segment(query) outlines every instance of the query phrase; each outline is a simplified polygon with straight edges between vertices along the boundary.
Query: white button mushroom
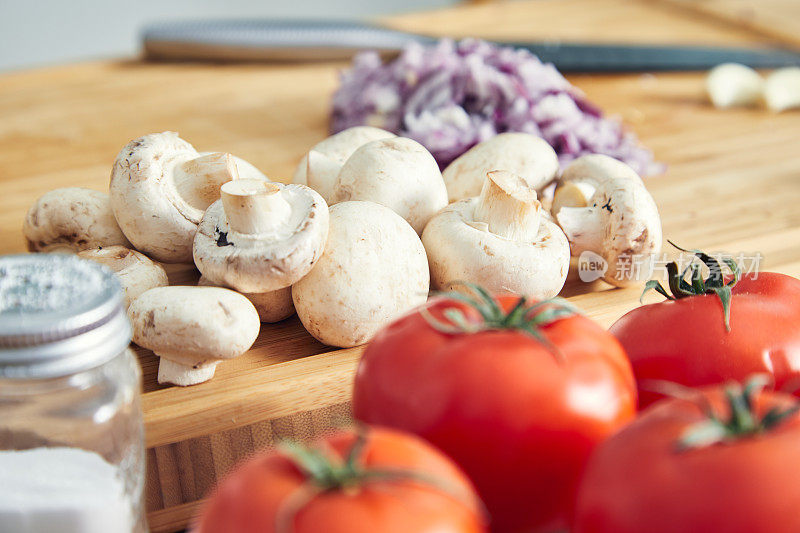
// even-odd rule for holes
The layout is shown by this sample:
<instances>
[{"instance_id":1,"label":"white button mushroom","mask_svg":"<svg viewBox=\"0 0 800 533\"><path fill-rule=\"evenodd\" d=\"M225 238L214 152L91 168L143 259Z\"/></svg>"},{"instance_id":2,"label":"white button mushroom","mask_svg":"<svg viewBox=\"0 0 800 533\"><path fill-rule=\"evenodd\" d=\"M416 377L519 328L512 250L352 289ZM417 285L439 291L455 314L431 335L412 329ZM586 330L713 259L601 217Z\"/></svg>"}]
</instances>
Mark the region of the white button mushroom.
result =
<instances>
[{"instance_id":1,"label":"white button mushroom","mask_svg":"<svg viewBox=\"0 0 800 533\"><path fill-rule=\"evenodd\" d=\"M293 315L295 311L291 291L291 286L274 291L259 293L241 293L253 304L257 311L261 322L266 323L272 323L281 321ZM201 276L198 282L198 286L216 286L204 276Z\"/></svg>"},{"instance_id":2,"label":"white button mushroom","mask_svg":"<svg viewBox=\"0 0 800 533\"><path fill-rule=\"evenodd\" d=\"M559 293L568 275L570 254L569 243L560 228L543 215L536 193L521 177L506 171L489 172L479 197L455 202L444 209L429 222L422 236L422 240L428 255L433 288L444 290L451 290L456 282L470 282L480 285L493 292L508 291L541 299L551 298Z\"/></svg>"},{"instance_id":3,"label":"white button mushroom","mask_svg":"<svg viewBox=\"0 0 800 533\"><path fill-rule=\"evenodd\" d=\"M747 66L735 63L723 63L710 70L706 79L706 87L709 98L715 107L722 108L753 105L759 102L764 82L759 73Z\"/></svg>"},{"instance_id":4,"label":"white button mushroom","mask_svg":"<svg viewBox=\"0 0 800 533\"><path fill-rule=\"evenodd\" d=\"M133 342L152 351L161 358L158 376L159 383L170 383L182 386L194 385L211 379L220 360L232 359L246 352L256 340L260 327L259 317L252 303L242 295L227 289L211 287L172 286L151 289L134 300L128 311L133 327Z\"/></svg>"},{"instance_id":5,"label":"white button mushroom","mask_svg":"<svg viewBox=\"0 0 800 533\"><path fill-rule=\"evenodd\" d=\"M342 167L336 180L334 195L335 203L353 200L371 201L388 207L405 219L419 235L431 217L447 204L447 191L438 165L433 157L421 144L409 138L396 137L370 142L358 148Z\"/></svg>"},{"instance_id":6,"label":"white button mushroom","mask_svg":"<svg viewBox=\"0 0 800 533\"><path fill-rule=\"evenodd\" d=\"M316 338L326 344L341 347L350 347L365 343L384 325L402 313L426 301L429 288L429 274L426 254L418 236L407 222L387 207L370 202L353 201L336 204L330 208L330 228L327 245L322 257L308 275L295 284L292 289L294 302L298 315L306 329Z\"/></svg>"},{"instance_id":7,"label":"white button mushroom","mask_svg":"<svg viewBox=\"0 0 800 533\"><path fill-rule=\"evenodd\" d=\"M555 179L559 170L558 158L552 147L544 140L532 134L512 132L499 134L473 147L448 165L443 174L450 202L476 197L480 194L487 173L494 170L506 170L522 177L530 187L539 191Z\"/></svg>"},{"instance_id":8,"label":"white button mushroom","mask_svg":"<svg viewBox=\"0 0 800 533\"><path fill-rule=\"evenodd\" d=\"M75 252L80 250L114 245L131 246L129 242L118 225L111 208L109 194L85 188L71 187L49 191L39 198L29 210L23 225L23 234L27 241L29 252Z\"/></svg>"},{"instance_id":9,"label":"white button mushroom","mask_svg":"<svg viewBox=\"0 0 800 533\"><path fill-rule=\"evenodd\" d=\"M383 129L367 126L357 126L342 131L318 143L303 157L294 174L293 182L309 186L320 194L328 204L334 204L334 185L340 169L347 159L361 146L372 141L394 137L394 134Z\"/></svg>"},{"instance_id":10,"label":"white button mushroom","mask_svg":"<svg viewBox=\"0 0 800 533\"><path fill-rule=\"evenodd\" d=\"M110 186L111 204L117 220L125 235L137 249L162 262L192 262L192 244L197 225L207 207L219 198L219 189L221 185L238 177L236 162L230 154L222 153L200 154L189 144L172 131L144 136L130 142L118 155L112 171Z\"/></svg>"},{"instance_id":11,"label":"white button mushroom","mask_svg":"<svg viewBox=\"0 0 800 533\"><path fill-rule=\"evenodd\" d=\"M84 250L78 253L79 257L100 263L111 269L119 279L125 294L125 303L126 307L141 294L150 289L169 285L167 275L163 267L139 252L120 246L110 246L99 249Z\"/></svg>"},{"instance_id":12,"label":"white button mushroom","mask_svg":"<svg viewBox=\"0 0 800 533\"><path fill-rule=\"evenodd\" d=\"M194 243L194 261L199 270L211 283L232 288L245 293L264 293L288 287L308 273L322 254L328 231L328 208L321 196L307 186L296 184L287 185L256 180L240 180L225 183L221 189L222 199L209 207L199 224Z\"/></svg>"},{"instance_id":13,"label":"white button mushroom","mask_svg":"<svg viewBox=\"0 0 800 533\"><path fill-rule=\"evenodd\" d=\"M660 250L662 239L661 223L655 202L639 176L627 165L609 156L594 154L580 157L574 161L565 169L555 193L554 204L558 210L553 213L570 242L572 256L578 256L586 250L599 254L609 265L602 279L613 285L624 286L645 281L650 275L650 256ZM568 192L560 193L565 188Z\"/></svg>"},{"instance_id":14,"label":"white button mushroom","mask_svg":"<svg viewBox=\"0 0 800 533\"><path fill-rule=\"evenodd\" d=\"M792 108L800 107L800 67L789 67L776 70L767 77L764 87L764 99L766 104L769 109L775 112L780 112Z\"/></svg>"}]
</instances>

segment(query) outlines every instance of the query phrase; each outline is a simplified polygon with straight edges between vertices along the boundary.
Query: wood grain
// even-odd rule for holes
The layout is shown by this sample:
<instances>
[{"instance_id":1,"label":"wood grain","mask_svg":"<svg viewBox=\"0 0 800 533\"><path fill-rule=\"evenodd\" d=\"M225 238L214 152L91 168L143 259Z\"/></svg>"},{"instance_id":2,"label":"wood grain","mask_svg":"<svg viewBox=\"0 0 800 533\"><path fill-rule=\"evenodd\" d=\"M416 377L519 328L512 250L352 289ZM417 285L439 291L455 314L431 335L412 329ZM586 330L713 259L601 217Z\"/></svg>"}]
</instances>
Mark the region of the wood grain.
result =
<instances>
[{"instance_id":1,"label":"wood grain","mask_svg":"<svg viewBox=\"0 0 800 533\"><path fill-rule=\"evenodd\" d=\"M478 36L489 39L510 40L532 39L623 43L679 44L745 44L759 46L764 39L725 23L720 23L705 17L699 20L696 13L687 13L671 9L661 9L644 1L628 0L543 0L523 2L499 0L495 2L458 9L457 16L449 9L393 17L386 21L392 26L409 31L457 38Z\"/></svg>"},{"instance_id":2,"label":"wood grain","mask_svg":"<svg viewBox=\"0 0 800 533\"><path fill-rule=\"evenodd\" d=\"M26 208L45 191L66 185L106 189L110 166L118 150L130 139L152 131L177 130L200 150L228 151L252 161L274 179L286 179L305 150L326 135L328 102L342 64L259 65L149 64L133 60L91 63L8 74L0 76L0 254L24 250L20 229ZM666 175L647 180L662 214L665 236L687 246L719 251L761 253L762 267L800 276L800 160L796 156L800 126L800 113L773 114L757 109L717 111L704 102L702 74L674 74L570 77L594 101L626 122L669 168ZM144 370L144 405L148 452L147 506L153 532L173 531L184 527L214 483L237 461L283 437L306 438L347 421L352 376L362 349L334 350L313 340L295 319L264 327L252 351L220 366L213 381L186 389L159 386L155 380L158 360L147 350L137 350ZM543 38L665 43L758 44L762 39L754 32L647 1L601 0L542 0L533 2L493 3L393 18L389 23L405 29L447 36L479 36L510 39ZM638 304L639 289L618 290L598 282L588 286L571 280L563 293L605 326ZM189 266L169 267L172 282L194 284L197 275Z\"/></svg>"},{"instance_id":3,"label":"wood grain","mask_svg":"<svg viewBox=\"0 0 800 533\"><path fill-rule=\"evenodd\" d=\"M725 21L734 27L743 28L777 45L782 45L796 48L800 48L800 3L796 0L770 0L766 1L756 0L655 0L676 6L686 11L702 15L716 22Z\"/></svg>"}]
</instances>

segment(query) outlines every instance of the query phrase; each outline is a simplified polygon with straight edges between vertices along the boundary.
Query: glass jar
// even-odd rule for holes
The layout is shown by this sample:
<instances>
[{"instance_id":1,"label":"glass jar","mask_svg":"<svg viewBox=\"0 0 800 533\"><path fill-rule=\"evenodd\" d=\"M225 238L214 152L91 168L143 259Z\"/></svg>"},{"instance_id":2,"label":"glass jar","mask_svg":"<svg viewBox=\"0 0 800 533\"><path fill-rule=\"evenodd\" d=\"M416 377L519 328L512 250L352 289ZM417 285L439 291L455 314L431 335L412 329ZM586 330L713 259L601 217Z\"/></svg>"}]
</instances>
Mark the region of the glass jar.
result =
<instances>
[{"instance_id":1,"label":"glass jar","mask_svg":"<svg viewBox=\"0 0 800 533\"><path fill-rule=\"evenodd\" d=\"M141 374L137 360L129 347L132 331L123 307L122 291L115 276L104 266L69 255L38 254L0 257L0 533L141 533L147 531L143 508L144 470L144 439L140 404Z\"/></svg>"}]
</instances>

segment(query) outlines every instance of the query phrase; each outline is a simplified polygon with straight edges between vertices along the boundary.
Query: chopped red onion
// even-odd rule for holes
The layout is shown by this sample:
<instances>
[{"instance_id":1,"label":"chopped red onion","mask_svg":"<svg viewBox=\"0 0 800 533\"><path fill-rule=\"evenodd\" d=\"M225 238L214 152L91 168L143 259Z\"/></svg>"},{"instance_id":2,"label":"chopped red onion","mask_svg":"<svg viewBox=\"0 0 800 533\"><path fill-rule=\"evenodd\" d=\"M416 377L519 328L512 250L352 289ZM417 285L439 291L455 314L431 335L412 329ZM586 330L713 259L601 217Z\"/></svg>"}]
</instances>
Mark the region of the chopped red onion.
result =
<instances>
[{"instance_id":1,"label":"chopped red onion","mask_svg":"<svg viewBox=\"0 0 800 533\"><path fill-rule=\"evenodd\" d=\"M552 64L544 64L528 50L500 46L470 38L459 42L444 39L433 45L409 44L397 59L384 65L376 52L363 52L355 57L352 67L341 74L341 85L333 97L332 126L333 133L358 125L376 126L416 140L430 150L442 168L474 145L499 133L508 131L527 132L541 136L554 147L563 165L579 156L590 153L606 154L625 162L643 176L663 172L663 165L654 162L652 152L640 145L635 135L625 130L619 120L604 117L602 111L587 100L580 90L570 84Z\"/></svg>"}]
</instances>

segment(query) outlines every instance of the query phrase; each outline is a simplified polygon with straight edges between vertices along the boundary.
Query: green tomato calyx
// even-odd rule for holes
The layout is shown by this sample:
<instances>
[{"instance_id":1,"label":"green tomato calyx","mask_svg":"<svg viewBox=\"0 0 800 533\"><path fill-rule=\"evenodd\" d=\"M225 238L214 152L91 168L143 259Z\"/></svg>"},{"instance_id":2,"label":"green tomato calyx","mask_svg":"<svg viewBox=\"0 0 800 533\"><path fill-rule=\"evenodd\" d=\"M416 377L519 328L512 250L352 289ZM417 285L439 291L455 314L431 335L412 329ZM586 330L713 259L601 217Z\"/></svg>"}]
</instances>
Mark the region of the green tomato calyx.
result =
<instances>
[{"instance_id":1,"label":"green tomato calyx","mask_svg":"<svg viewBox=\"0 0 800 533\"><path fill-rule=\"evenodd\" d=\"M725 329L730 332L730 308L732 297L732 289L738 282L741 276L739 265L731 258L723 258L717 259L699 250L690 250L679 247L671 241L667 241L673 246L684 252L694 253L693 259L684 270L680 271L678 263L673 261L666 266L668 277L668 286L670 291L666 290L658 280L649 280L646 284L640 299L640 303L648 291L654 290L669 300L675 300L705 294L716 294L722 303ZM724 265L729 271L729 278L727 282L723 269ZM708 277L703 278L703 265L708 271Z\"/></svg>"},{"instance_id":2,"label":"green tomato calyx","mask_svg":"<svg viewBox=\"0 0 800 533\"><path fill-rule=\"evenodd\" d=\"M293 441L282 441L277 447L304 475L306 482L282 504L276 517L276 532L287 533L293 531L293 524L298 512L317 496L324 493L338 491L348 494L356 494L364 486L373 483L414 483L435 488L481 513L486 513L479 502L462 488L421 472L405 469L380 467L376 468L365 466L363 462L364 451L368 441L368 427L356 425L355 432L355 440L344 458L324 447L312 447Z\"/></svg>"},{"instance_id":3,"label":"green tomato calyx","mask_svg":"<svg viewBox=\"0 0 800 533\"><path fill-rule=\"evenodd\" d=\"M431 327L442 333L454 335L478 333L484 331L519 330L530 335L540 342L550 347L549 342L542 333L541 328L558 320L581 313L576 307L563 298L557 297L530 303L527 297L519 296L517 302L508 312L504 311L495 298L484 288L475 284L464 282L456 282L468 289L469 294L458 291L443 293L442 297L464 303L481 314L481 321L469 320L460 308L454 306L444 309L442 315L446 320L437 318L426 308L422 308L421 313Z\"/></svg>"},{"instance_id":4,"label":"green tomato calyx","mask_svg":"<svg viewBox=\"0 0 800 533\"><path fill-rule=\"evenodd\" d=\"M800 401L787 408L773 407L760 416L757 413L754 399L764 388L769 383L769 379L763 375L752 376L743 386L737 383L726 384L724 391L728 409L727 417L720 417L704 395L697 395L699 405L707 419L688 428L678 442L678 448L682 451L708 447L717 444L728 443L768 433L800 411Z\"/></svg>"}]
</instances>

